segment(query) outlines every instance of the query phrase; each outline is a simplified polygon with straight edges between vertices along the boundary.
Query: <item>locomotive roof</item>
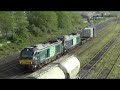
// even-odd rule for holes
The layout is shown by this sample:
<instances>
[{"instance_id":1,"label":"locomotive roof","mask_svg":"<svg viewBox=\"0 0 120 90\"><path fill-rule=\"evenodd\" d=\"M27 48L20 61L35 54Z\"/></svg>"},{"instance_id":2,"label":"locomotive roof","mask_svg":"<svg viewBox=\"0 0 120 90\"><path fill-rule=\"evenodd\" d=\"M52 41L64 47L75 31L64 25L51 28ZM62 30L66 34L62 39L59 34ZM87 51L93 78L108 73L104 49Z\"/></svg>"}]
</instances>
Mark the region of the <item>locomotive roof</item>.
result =
<instances>
[{"instance_id":1,"label":"locomotive roof","mask_svg":"<svg viewBox=\"0 0 120 90\"><path fill-rule=\"evenodd\" d=\"M50 42L43 44L41 43L27 48L33 48L35 50L39 50L47 47L61 43L62 42L57 40L56 42L50 43Z\"/></svg>"},{"instance_id":2,"label":"locomotive roof","mask_svg":"<svg viewBox=\"0 0 120 90\"><path fill-rule=\"evenodd\" d=\"M87 28L83 28L86 29L93 29L93 27L89 27Z\"/></svg>"},{"instance_id":3,"label":"locomotive roof","mask_svg":"<svg viewBox=\"0 0 120 90\"><path fill-rule=\"evenodd\" d=\"M65 35L64 38L65 39L67 40L72 38L75 37L79 36L81 34L77 34L75 35Z\"/></svg>"}]
</instances>

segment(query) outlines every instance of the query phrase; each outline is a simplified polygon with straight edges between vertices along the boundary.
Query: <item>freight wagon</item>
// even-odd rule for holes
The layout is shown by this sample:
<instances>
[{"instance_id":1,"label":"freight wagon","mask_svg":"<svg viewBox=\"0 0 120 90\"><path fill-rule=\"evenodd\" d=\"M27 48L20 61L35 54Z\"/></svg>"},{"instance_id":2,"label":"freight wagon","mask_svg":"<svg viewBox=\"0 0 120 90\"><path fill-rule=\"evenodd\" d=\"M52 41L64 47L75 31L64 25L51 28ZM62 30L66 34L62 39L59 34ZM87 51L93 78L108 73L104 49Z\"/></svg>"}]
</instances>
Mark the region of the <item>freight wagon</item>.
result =
<instances>
[{"instance_id":1,"label":"freight wagon","mask_svg":"<svg viewBox=\"0 0 120 90\"><path fill-rule=\"evenodd\" d=\"M78 78L78 74L80 70L80 60L79 60L74 56L70 56L70 57L63 60L58 63L54 63L53 65L53 63L49 64L49 67L52 67L46 70L42 70L44 72L41 72L41 70L36 72L33 73L27 76L25 79L74 79Z\"/></svg>"},{"instance_id":2,"label":"freight wagon","mask_svg":"<svg viewBox=\"0 0 120 90\"><path fill-rule=\"evenodd\" d=\"M96 37L96 32L97 34L96 29L96 27L94 26L89 26L91 27L84 28L80 34L81 42L83 44L87 41L94 37Z\"/></svg>"},{"instance_id":3,"label":"freight wagon","mask_svg":"<svg viewBox=\"0 0 120 90\"><path fill-rule=\"evenodd\" d=\"M92 38L93 36L93 28L84 28L84 30L82 32L81 37L86 38Z\"/></svg>"}]
</instances>

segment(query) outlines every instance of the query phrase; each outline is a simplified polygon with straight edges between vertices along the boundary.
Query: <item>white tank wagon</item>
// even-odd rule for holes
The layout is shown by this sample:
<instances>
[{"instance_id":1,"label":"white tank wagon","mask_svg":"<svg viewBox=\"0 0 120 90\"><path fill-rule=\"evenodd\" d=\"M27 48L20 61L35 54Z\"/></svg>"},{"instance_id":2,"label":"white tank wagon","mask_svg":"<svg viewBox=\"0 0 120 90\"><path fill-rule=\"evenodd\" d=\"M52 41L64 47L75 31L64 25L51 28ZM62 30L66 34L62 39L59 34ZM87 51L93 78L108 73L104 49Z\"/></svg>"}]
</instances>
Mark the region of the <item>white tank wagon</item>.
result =
<instances>
[{"instance_id":1,"label":"white tank wagon","mask_svg":"<svg viewBox=\"0 0 120 90\"><path fill-rule=\"evenodd\" d=\"M55 63L50 64L55 66L53 66L47 70L41 73L40 73L35 76L33 78L38 79L76 79L78 75L80 68L80 61L74 56L70 56L70 57L62 61ZM33 77L31 76L30 75L26 78L31 78Z\"/></svg>"},{"instance_id":2,"label":"white tank wagon","mask_svg":"<svg viewBox=\"0 0 120 90\"><path fill-rule=\"evenodd\" d=\"M57 65L51 68L47 71L37 76L36 79L65 79L65 75L62 69L57 66L59 65Z\"/></svg>"},{"instance_id":3,"label":"white tank wagon","mask_svg":"<svg viewBox=\"0 0 120 90\"><path fill-rule=\"evenodd\" d=\"M30 79L65 79L65 76L63 71L59 68L57 63L52 63L43 68L37 71L32 73L23 79L27 79L25 78Z\"/></svg>"},{"instance_id":4,"label":"white tank wagon","mask_svg":"<svg viewBox=\"0 0 120 90\"><path fill-rule=\"evenodd\" d=\"M80 61L74 56L73 56L69 57L70 58L63 60L65 61L60 62L58 66L63 70L66 76L66 79L75 79L77 75L80 70Z\"/></svg>"}]
</instances>

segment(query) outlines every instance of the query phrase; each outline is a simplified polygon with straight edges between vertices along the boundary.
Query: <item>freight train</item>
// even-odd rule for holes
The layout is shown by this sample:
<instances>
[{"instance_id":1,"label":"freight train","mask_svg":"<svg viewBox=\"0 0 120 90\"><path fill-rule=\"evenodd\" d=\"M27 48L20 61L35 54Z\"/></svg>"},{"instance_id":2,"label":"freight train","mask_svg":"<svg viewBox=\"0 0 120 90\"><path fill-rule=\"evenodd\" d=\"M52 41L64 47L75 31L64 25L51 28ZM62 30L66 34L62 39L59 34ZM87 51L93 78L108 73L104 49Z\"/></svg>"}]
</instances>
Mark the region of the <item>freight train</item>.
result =
<instances>
[{"instance_id":1,"label":"freight train","mask_svg":"<svg viewBox=\"0 0 120 90\"><path fill-rule=\"evenodd\" d=\"M58 37L56 40L52 40L46 43L42 43L37 45L25 48L21 51L20 56L19 64L24 67L34 71L35 70L40 67L42 67L46 64L56 59L57 58L58 58L65 54L76 47L83 44L87 40L96 36L96 28L94 27L87 27L82 30L82 32L72 33L69 35L65 35L61 37Z\"/></svg>"}]
</instances>

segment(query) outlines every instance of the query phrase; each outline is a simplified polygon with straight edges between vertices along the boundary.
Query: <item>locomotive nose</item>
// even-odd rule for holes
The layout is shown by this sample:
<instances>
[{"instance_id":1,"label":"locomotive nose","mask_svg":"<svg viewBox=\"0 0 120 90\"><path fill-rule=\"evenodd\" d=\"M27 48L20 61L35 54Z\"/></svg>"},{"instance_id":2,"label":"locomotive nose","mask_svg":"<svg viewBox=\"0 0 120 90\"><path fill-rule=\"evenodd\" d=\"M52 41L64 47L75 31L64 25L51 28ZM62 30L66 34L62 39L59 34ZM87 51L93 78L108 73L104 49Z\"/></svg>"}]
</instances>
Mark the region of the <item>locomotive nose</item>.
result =
<instances>
[{"instance_id":1,"label":"locomotive nose","mask_svg":"<svg viewBox=\"0 0 120 90\"><path fill-rule=\"evenodd\" d=\"M32 60L19 60L19 63L22 65L27 65L32 64Z\"/></svg>"}]
</instances>

